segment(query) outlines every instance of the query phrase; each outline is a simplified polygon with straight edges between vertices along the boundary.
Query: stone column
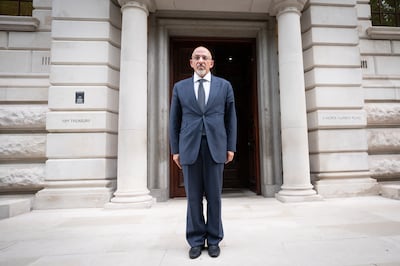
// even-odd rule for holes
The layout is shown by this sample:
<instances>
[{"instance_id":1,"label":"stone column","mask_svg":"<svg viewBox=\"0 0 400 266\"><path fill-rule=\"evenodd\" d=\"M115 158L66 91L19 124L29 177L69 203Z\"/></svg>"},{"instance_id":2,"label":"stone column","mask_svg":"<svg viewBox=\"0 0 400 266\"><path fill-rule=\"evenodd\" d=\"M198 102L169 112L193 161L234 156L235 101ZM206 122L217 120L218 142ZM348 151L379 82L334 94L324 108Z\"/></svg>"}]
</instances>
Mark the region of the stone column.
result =
<instances>
[{"instance_id":1,"label":"stone column","mask_svg":"<svg viewBox=\"0 0 400 266\"><path fill-rule=\"evenodd\" d=\"M317 194L310 182L310 174L306 107L303 63L300 19L301 11L306 0L286 0L284 1L274 1L274 12L277 18L278 24L279 75L281 115L282 160L283 168L283 184L280 191L276 194L276 198L281 201L286 202L315 200L320 198Z\"/></svg>"},{"instance_id":2,"label":"stone column","mask_svg":"<svg viewBox=\"0 0 400 266\"><path fill-rule=\"evenodd\" d=\"M117 190L110 202L106 207L112 208L150 207L154 201L147 187L147 72L147 20L149 12L149 5L147 1L141 1L119 0L121 6L122 16L121 58L120 73L119 108L118 153Z\"/></svg>"}]
</instances>

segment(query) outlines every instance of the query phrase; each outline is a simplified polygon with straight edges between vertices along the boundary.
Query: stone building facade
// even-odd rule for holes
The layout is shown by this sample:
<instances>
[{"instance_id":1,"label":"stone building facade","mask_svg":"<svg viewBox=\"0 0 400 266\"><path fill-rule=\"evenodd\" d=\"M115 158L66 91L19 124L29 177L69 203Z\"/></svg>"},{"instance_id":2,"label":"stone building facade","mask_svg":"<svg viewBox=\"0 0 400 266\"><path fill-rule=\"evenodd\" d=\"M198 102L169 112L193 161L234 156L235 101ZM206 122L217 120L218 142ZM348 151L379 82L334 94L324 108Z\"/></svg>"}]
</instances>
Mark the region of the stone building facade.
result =
<instances>
[{"instance_id":1,"label":"stone building facade","mask_svg":"<svg viewBox=\"0 0 400 266\"><path fill-rule=\"evenodd\" d=\"M240 47L250 47L253 52L250 62L253 91L242 117L251 113L254 129L243 142L250 147L237 169L249 168L254 180L241 179L241 185L267 197L275 197L283 202L317 200L322 198L378 194L381 183L400 180L400 27L372 27L369 0L256 0L252 1L130 0L33 0L33 17L0 16L0 193L5 194L27 193L34 195L34 209L89 207L121 208L152 205L156 200L163 201L175 196L173 186L179 186L179 176L172 178L175 174L170 160L168 138L168 120L170 89L180 70L173 64L188 44L206 43L219 47L237 47L235 56L241 56ZM238 102L244 99L235 92Z\"/></svg>"}]
</instances>

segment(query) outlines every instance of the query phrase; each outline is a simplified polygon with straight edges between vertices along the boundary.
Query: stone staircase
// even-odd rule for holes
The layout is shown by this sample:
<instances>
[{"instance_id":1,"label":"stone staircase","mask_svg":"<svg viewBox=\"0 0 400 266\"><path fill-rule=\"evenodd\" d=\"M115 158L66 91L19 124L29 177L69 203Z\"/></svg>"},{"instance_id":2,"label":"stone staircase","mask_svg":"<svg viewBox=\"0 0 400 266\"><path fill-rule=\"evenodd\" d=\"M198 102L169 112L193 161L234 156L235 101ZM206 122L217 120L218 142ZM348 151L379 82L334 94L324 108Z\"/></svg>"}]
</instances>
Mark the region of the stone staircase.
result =
<instances>
[{"instance_id":1,"label":"stone staircase","mask_svg":"<svg viewBox=\"0 0 400 266\"><path fill-rule=\"evenodd\" d=\"M30 212L32 208L32 202L33 196L17 195L19 196L0 196L0 219L4 219L8 218L25 213Z\"/></svg>"},{"instance_id":2,"label":"stone staircase","mask_svg":"<svg viewBox=\"0 0 400 266\"><path fill-rule=\"evenodd\" d=\"M400 181L396 181L398 182L380 182L380 195L384 197L393 199L400 200Z\"/></svg>"}]
</instances>

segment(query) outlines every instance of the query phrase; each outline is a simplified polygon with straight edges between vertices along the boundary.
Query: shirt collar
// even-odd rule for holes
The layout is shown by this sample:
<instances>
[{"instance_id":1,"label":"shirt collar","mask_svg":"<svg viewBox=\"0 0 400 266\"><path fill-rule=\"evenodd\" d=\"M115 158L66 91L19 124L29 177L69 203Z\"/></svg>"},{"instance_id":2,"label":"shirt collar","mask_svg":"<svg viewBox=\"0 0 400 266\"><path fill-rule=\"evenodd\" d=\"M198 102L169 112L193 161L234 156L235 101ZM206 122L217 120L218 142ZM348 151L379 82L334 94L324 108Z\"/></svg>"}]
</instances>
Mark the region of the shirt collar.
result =
<instances>
[{"instance_id":1,"label":"shirt collar","mask_svg":"<svg viewBox=\"0 0 400 266\"><path fill-rule=\"evenodd\" d=\"M193 76L194 83L201 79L204 79L209 82L211 82L211 72L208 73L202 78L196 73L194 73L194 78Z\"/></svg>"}]
</instances>

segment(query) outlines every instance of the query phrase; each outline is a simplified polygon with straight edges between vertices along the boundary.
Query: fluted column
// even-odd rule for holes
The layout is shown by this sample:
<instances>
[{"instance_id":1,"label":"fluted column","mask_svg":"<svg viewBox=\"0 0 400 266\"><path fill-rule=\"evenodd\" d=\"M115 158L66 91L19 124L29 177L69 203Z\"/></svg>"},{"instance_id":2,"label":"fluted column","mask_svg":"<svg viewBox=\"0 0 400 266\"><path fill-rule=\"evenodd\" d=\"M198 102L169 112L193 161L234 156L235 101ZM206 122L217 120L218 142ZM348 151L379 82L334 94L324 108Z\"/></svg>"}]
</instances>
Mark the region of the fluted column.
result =
<instances>
[{"instance_id":1,"label":"fluted column","mask_svg":"<svg viewBox=\"0 0 400 266\"><path fill-rule=\"evenodd\" d=\"M274 1L273 6L278 22L279 75L280 94L281 116L282 159L283 167L283 184L280 191L276 195L277 199L284 202L316 200L320 198L316 193L310 181L309 151L308 147L307 120L302 50L300 19L301 11L306 0L285 0L283 1Z\"/></svg>"},{"instance_id":2,"label":"fluted column","mask_svg":"<svg viewBox=\"0 0 400 266\"><path fill-rule=\"evenodd\" d=\"M153 204L154 200L150 195L147 186L147 36L147 22L149 11L149 6L147 1L139 1L119 0L122 12L121 62L120 71L119 108L118 151L117 189L111 201L106 207L115 208L149 207Z\"/></svg>"}]
</instances>

